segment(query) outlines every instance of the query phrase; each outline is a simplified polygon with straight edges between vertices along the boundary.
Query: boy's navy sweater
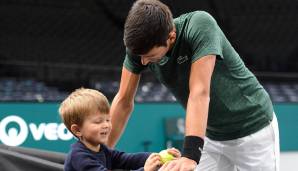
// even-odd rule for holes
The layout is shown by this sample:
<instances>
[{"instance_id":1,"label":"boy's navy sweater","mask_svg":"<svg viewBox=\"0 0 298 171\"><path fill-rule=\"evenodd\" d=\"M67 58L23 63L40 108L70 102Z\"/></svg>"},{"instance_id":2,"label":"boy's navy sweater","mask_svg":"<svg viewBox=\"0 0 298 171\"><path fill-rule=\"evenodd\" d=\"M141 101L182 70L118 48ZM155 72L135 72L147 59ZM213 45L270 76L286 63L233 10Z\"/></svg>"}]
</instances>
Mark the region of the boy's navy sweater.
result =
<instances>
[{"instance_id":1,"label":"boy's navy sweater","mask_svg":"<svg viewBox=\"0 0 298 171\"><path fill-rule=\"evenodd\" d=\"M150 154L151 153L129 153L121 152L116 150L110 149L106 146L101 144L99 152L94 152L90 150L82 143L79 141L71 146L71 150L68 155L65 161L64 168L65 171L107 171L117 169L135 170L142 171L144 170L143 167L146 161Z\"/></svg>"}]
</instances>

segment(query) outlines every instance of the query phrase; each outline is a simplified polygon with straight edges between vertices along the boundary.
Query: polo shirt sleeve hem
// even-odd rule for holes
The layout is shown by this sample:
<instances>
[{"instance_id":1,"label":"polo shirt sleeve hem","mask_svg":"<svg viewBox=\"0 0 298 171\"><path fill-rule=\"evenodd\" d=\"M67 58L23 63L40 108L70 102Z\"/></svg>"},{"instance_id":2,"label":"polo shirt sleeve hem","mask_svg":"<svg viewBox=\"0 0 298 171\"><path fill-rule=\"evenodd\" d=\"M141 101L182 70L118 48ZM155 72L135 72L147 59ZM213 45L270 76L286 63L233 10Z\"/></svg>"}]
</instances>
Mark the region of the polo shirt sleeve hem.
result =
<instances>
[{"instance_id":1,"label":"polo shirt sleeve hem","mask_svg":"<svg viewBox=\"0 0 298 171\"><path fill-rule=\"evenodd\" d=\"M223 57L222 53L217 50L209 50L207 51L206 51L202 53L198 53L192 56L191 60L192 59L191 63L192 62L193 63L199 59L205 56L210 55L216 55L217 59L222 60L225 58Z\"/></svg>"}]
</instances>

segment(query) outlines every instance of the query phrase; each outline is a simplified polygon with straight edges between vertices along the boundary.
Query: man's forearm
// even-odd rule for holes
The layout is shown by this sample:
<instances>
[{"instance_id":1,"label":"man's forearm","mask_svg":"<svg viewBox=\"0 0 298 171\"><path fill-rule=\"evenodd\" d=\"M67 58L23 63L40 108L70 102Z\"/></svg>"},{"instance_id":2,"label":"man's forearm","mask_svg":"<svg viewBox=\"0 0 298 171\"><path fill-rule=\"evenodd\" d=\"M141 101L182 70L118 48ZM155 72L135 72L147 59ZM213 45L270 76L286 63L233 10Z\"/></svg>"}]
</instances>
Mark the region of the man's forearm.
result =
<instances>
[{"instance_id":1,"label":"man's forearm","mask_svg":"<svg viewBox=\"0 0 298 171\"><path fill-rule=\"evenodd\" d=\"M185 135L189 135L198 136L202 138L204 138L206 130L207 124L208 115L209 103L210 99L208 94L200 94L194 95L190 94L188 101L186 114L186 118Z\"/></svg>"},{"instance_id":2,"label":"man's forearm","mask_svg":"<svg viewBox=\"0 0 298 171\"><path fill-rule=\"evenodd\" d=\"M112 103L110 113L111 115L112 129L107 145L112 148L115 146L122 134L125 128L127 122L130 116L130 114L133 108L133 103L128 103L124 101L126 100L120 99L118 95L116 95Z\"/></svg>"},{"instance_id":3,"label":"man's forearm","mask_svg":"<svg viewBox=\"0 0 298 171\"><path fill-rule=\"evenodd\" d=\"M210 100L208 91L205 91L205 93L190 93L188 101L186 119L186 128L185 137L183 145L183 152L182 157L185 157L194 161L198 164L200 160L204 143L204 138L206 130L207 125L209 102Z\"/></svg>"}]
</instances>

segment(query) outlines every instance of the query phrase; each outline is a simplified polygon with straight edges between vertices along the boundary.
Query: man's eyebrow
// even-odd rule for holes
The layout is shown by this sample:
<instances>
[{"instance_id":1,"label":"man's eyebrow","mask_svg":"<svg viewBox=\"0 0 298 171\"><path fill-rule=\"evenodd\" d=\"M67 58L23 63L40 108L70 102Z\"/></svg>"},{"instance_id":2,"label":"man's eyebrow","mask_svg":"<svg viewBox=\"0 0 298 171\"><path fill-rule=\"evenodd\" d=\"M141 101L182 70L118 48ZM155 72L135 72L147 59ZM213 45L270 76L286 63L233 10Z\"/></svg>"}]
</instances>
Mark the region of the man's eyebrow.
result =
<instances>
[{"instance_id":1,"label":"man's eyebrow","mask_svg":"<svg viewBox=\"0 0 298 171\"><path fill-rule=\"evenodd\" d=\"M141 55L147 57L151 57L156 55L156 53L152 53L154 54L146 55Z\"/></svg>"},{"instance_id":2,"label":"man's eyebrow","mask_svg":"<svg viewBox=\"0 0 298 171\"><path fill-rule=\"evenodd\" d=\"M141 57L149 57L151 56L145 55L138 55Z\"/></svg>"}]
</instances>

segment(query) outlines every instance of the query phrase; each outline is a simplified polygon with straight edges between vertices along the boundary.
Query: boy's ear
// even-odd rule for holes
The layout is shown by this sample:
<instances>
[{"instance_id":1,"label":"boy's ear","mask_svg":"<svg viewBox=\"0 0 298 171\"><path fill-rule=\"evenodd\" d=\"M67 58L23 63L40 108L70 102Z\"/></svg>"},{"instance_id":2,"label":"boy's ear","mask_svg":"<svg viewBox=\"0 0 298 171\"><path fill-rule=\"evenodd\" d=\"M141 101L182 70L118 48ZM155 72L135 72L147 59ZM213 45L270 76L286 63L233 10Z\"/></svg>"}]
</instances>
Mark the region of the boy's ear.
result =
<instances>
[{"instance_id":1,"label":"boy's ear","mask_svg":"<svg viewBox=\"0 0 298 171\"><path fill-rule=\"evenodd\" d=\"M80 127L76 124L72 124L71 127L71 131L75 136L80 137L82 136L82 134L80 130Z\"/></svg>"}]
</instances>

